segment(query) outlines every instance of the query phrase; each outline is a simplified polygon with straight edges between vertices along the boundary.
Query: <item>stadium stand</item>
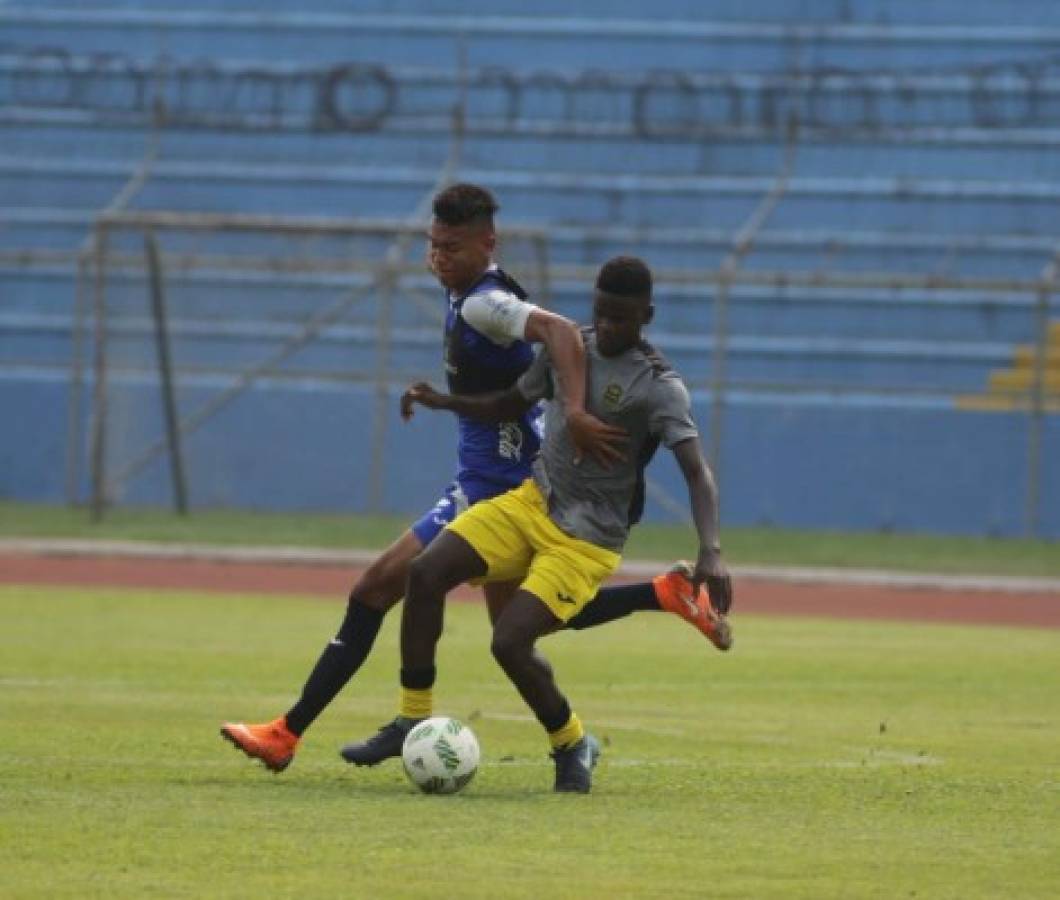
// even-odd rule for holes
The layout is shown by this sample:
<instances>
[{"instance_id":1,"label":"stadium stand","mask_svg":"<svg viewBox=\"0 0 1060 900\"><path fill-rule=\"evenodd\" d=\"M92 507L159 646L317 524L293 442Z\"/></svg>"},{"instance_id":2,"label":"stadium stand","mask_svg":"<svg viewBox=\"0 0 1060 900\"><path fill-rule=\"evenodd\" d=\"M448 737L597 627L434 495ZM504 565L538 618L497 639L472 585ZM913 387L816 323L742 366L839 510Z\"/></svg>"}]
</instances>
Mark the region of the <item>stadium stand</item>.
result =
<instances>
[{"instance_id":1,"label":"stadium stand","mask_svg":"<svg viewBox=\"0 0 1060 900\"><path fill-rule=\"evenodd\" d=\"M102 210L126 189L128 210L254 216L272 220L356 219L377 229L345 238L159 227L181 409L204 403L299 332L306 318L344 292L363 295L316 338L262 377L186 442L193 503L415 512L453 466L449 450L426 462L416 455L424 445L448 447L449 422L419 421L410 443L393 413L377 411L411 377L438 376L436 294L411 248L401 268L399 292L379 288L377 266L454 151L454 108L460 105L457 177L489 184L503 201L503 224L543 235L548 258L547 303L574 318L585 318L587 284L598 263L617 252L637 252L657 268L659 304L652 336L694 388L698 417L718 457L727 523L1060 536L1060 386L1055 297L1042 285L1060 244L1060 8L1044 0L1020 3L827 0L759 3L617 0L602 19L592 3L515 4L401 2L280 4L198 0L178 10L163 2L6 4L0 60L0 405L23 436L7 445L0 495L52 501L85 495L91 383L72 380L70 360L92 356L91 331L76 329L79 268ZM107 454L115 471L162 432L141 227L112 232L106 290L111 371ZM166 461L159 457L111 492L116 501L165 503ZM674 472L661 469L649 516L665 519L682 505ZM778 201L745 248L733 241L772 193ZM534 248L527 244L511 265L533 269ZM86 330L91 267L81 270Z\"/></svg>"}]
</instances>

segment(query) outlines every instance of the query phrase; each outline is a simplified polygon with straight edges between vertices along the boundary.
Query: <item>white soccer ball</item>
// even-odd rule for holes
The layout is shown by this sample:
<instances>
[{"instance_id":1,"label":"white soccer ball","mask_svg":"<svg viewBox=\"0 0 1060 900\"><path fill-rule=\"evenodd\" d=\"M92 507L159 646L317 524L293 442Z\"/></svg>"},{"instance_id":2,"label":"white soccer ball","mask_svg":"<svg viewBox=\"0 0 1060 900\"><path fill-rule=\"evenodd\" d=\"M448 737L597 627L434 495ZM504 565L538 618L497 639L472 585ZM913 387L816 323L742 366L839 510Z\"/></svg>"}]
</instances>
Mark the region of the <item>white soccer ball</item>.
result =
<instances>
[{"instance_id":1,"label":"white soccer ball","mask_svg":"<svg viewBox=\"0 0 1060 900\"><path fill-rule=\"evenodd\" d=\"M453 718L439 716L430 718L415 726L406 737L402 750L404 769L410 780L425 793L455 793L468 784L476 773L480 759L479 743L470 728Z\"/></svg>"}]
</instances>

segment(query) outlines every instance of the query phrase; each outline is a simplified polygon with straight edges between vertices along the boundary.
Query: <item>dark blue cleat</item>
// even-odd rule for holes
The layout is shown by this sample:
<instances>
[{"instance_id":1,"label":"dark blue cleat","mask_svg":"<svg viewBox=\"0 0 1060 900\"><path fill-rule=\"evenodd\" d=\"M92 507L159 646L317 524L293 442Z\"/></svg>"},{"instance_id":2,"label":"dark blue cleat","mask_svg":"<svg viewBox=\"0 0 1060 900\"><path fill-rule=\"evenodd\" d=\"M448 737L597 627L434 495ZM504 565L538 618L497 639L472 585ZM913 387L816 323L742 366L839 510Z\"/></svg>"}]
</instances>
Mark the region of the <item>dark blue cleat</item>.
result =
<instances>
[{"instance_id":1,"label":"dark blue cleat","mask_svg":"<svg viewBox=\"0 0 1060 900\"><path fill-rule=\"evenodd\" d=\"M554 750L550 755L555 763L556 771L554 792L565 792L589 793L591 789L592 773L601 753L599 741L593 736L587 733L580 741L566 748Z\"/></svg>"},{"instance_id":2,"label":"dark blue cleat","mask_svg":"<svg viewBox=\"0 0 1060 900\"><path fill-rule=\"evenodd\" d=\"M398 717L382 726L375 735L361 742L347 744L340 750L340 754L347 762L360 766L373 766L387 759L401 756L404 741L409 732L424 719Z\"/></svg>"}]
</instances>

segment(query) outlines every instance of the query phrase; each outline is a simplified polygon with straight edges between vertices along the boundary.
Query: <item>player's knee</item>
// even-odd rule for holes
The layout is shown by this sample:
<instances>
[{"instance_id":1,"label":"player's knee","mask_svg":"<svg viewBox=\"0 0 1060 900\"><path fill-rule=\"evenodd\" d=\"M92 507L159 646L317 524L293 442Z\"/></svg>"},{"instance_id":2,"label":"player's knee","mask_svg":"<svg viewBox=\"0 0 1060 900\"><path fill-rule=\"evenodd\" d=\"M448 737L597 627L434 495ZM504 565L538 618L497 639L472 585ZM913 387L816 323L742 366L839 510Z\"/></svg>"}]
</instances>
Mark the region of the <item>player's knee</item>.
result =
<instances>
[{"instance_id":1,"label":"player's knee","mask_svg":"<svg viewBox=\"0 0 1060 900\"><path fill-rule=\"evenodd\" d=\"M424 602L432 596L441 580L437 567L427 555L420 555L412 561L409 567L407 585L407 599L413 602Z\"/></svg>"},{"instance_id":2,"label":"player's knee","mask_svg":"<svg viewBox=\"0 0 1060 900\"><path fill-rule=\"evenodd\" d=\"M398 603L404 594L404 566L399 572L392 566L383 565L376 563L364 572L352 588L348 599L350 604L358 603L371 609L385 612Z\"/></svg>"},{"instance_id":3,"label":"player's knee","mask_svg":"<svg viewBox=\"0 0 1060 900\"><path fill-rule=\"evenodd\" d=\"M409 563L406 600L413 599L417 602L426 597L443 597L452 589L479 574L464 556L450 552L452 548L445 547L443 542L441 547L433 545Z\"/></svg>"},{"instance_id":4,"label":"player's knee","mask_svg":"<svg viewBox=\"0 0 1060 900\"><path fill-rule=\"evenodd\" d=\"M516 666L530 658L532 645L521 636L509 630L495 629L491 643L491 652L497 662L505 669Z\"/></svg>"},{"instance_id":5,"label":"player's knee","mask_svg":"<svg viewBox=\"0 0 1060 900\"><path fill-rule=\"evenodd\" d=\"M507 668L512 656L512 643L496 632L495 631L490 646L491 653L496 661L500 664L502 668Z\"/></svg>"}]
</instances>

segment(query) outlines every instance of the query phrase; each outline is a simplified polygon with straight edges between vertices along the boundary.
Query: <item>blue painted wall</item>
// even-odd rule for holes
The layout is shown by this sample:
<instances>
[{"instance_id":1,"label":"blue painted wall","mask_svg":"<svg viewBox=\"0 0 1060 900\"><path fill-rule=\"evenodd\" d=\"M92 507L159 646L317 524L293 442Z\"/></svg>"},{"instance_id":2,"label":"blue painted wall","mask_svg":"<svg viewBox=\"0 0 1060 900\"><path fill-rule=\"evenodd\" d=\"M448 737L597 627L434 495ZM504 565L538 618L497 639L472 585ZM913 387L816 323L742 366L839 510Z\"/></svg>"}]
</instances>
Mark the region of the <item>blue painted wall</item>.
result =
<instances>
[{"instance_id":1,"label":"blue painted wall","mask_svg":"<svg viewBox=\"0 0 1060 900\"><path fill-rule=\"evenodd\" d=\"M973 414L944 409L883 405L836 406L767 402L758 398L727 410L722 463L726 517L728 524L1003 535L1019 534L1025 526L1027 422L1023 415ZM365 436L374 415L374 394L365 388L295 390L265 382L237 400L234 405L184 440L192 505L284 510L367 511L373 459ZM29 377L0 379L0 409L18 416L18 441L4 441L0 452L7 497L62 502L67 384ZM454 425L445 415L421 413L409 425L399 420L394 403L387 425L383 510L409 516L430 507L454 469ZM111 440L121 448L111 459L117 466L161 434L153 384L127 382L114 386ZM123 503L164 505L170 501L166 460L157 460L119 496ZM651 472L661 487L676 497L684 496L679 472L669 455L662 451ZM1060 534L1060 507L1046 502L1040 509L1042 534ZM181 389L179 401L191 407L218 389L201 386ZM1060 449L1060 419L1047 419L1046 447ZM709 398L695 396L697 420L710 422ZM1055 465L1049 465L1043 497L1058 489ZM666 520L667 512L649 502L649 519Z\"/></svg>"},{"instance_id":2,"label":"blue painted wall","mask_svg":"<svg viewBox=\"0 0 1060 900\"><path fill-rule=\"evenodd\" d=\"M783 154L783 116L797 111L804 129L790 190L744 265L753 271L905 271L1027 281L1037 278L1060 236L1060 9L1052 0L1009 2L822 0L758 3L620 0L607 4L547 0L528 19L524 3L407 0L350 4L202 0L180 8L160 2L7 4L0 50L0 496L57 502L63 499L75 250L144 154L145 124L128 72L151 72L163 58L190 77L164 92L173 120L153 175L133 208L403 219L430 186L448 149L446 109L454 100L458 54L479 77L469 87L469 130L458 176L492 185L503 202L502 223L546 227L551 261L591 269L615 252L639 251L661 272L654 337L693 386L701 426L710 422L714 293L674 273L720 266L732 237L772 183ZM1014 347L1034 339L1035 296L1001 288L974 291L745 287L733 288L721 473L726 523L1011 535L1023 532L1027 515L1030 422L1022 413L960 413L954 398L983 391L991 371L1011 364ZM193 504L366 511L375 395L361 376L376 366L376 299L370 291L342 322L186 440ZM168 276L180 405L186 412L221 391L238 369L266 357L313 310L367 277L290 274L233 280L200 271ZM397 311L382 506L412 516L431 504L453 469L452 421L425 414L408 427L396 419L396 396L407 379L439 376L436 324L405 300ZM114 378L109 463L116 468L161 434L143 273L114 273L110 285ZM1039 503L1042 535L1060 536L1060 416L1045 419ZM335 96L343 123L364 116L360 131L320 118L318 87L351 62L361 68ZM167 502L165 461L159 461L125 487L123 503ZM256 94L232 74L258 70L280 80L288 125L274 118L268 88ZM584 319L587 286L562 278L553 285L552 307ZM43 48L56 67L22 81L10 74ZM664 459L654 474L667 493L684 496L675 467ZM169 234L165 249L203 251L202 241ZM212 236L210 252L239 252L239 239ZM426 276L412 276L402 286L438 298ZM383 253L386 242L364 240L357 249L366 259ZM592 87L597 70L609 73L606 87ZM912 92L889 72L921 83ZM649 503L649 519L671 514Z\"/></svg>"}]
</instances>

